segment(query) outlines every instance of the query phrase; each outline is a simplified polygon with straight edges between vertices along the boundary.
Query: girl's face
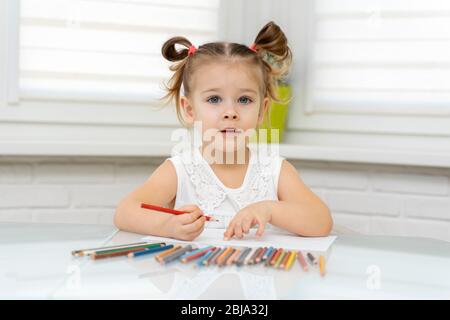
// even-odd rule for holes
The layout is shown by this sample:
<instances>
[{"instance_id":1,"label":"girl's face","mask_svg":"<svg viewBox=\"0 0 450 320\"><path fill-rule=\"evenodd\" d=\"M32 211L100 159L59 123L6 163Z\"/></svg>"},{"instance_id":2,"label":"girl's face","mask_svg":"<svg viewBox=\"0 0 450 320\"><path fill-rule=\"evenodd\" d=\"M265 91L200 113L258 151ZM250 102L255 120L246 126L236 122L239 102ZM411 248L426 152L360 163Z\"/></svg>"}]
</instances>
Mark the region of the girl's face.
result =
<instances>
[{"instance_id":1,"label":"girl's face","mask_svg":"<svg viewBox=\"0 0 450 320\"><path fill-rule=\"evenodd\" d=\"M252 132L262 121L269 104L269 98L262 96L261 89L262 74L255 66L241 62L222 62L204 64L198 67L192 77L191 90L189 97L181 97L181 106L184 110L186 117L186 122L192 125L199 120L202 125L202 140L204 146L214 142L214 151L233 152L245 147Z\"/></svg>"}]
</instances>

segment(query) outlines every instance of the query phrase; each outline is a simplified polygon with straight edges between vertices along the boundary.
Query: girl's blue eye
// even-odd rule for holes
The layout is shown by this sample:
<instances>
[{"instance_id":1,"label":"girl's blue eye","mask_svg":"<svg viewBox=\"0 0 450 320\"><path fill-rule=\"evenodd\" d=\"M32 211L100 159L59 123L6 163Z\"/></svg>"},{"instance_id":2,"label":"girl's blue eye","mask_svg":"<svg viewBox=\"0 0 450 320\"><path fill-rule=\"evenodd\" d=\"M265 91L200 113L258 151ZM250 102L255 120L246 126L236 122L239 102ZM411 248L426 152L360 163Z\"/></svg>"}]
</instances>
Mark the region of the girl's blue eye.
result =
<instances>
[{"instance_id":1,"label":"girl's blue eye","mask_svg":"<svg viewBox=\"0 0 450 320\"><path fill-rule=\"evenodd\" d=\"M216 104L220 102L221 100L222 99L218 96L211 96L213 97L209 97L207 100L209 103Z\"/></svg>"},{"instance_id":2,"label":"girl's blue eye","mask_svg":"<svg viewBox=\"0 0 450 320\"><path fill-rule=\"evenodd\" d=\"M239 103L244 104L248 104L252 102L252 101L249 97L243 96L244 97L240 97L238 100Z\"/></svg>"}]
</instances>

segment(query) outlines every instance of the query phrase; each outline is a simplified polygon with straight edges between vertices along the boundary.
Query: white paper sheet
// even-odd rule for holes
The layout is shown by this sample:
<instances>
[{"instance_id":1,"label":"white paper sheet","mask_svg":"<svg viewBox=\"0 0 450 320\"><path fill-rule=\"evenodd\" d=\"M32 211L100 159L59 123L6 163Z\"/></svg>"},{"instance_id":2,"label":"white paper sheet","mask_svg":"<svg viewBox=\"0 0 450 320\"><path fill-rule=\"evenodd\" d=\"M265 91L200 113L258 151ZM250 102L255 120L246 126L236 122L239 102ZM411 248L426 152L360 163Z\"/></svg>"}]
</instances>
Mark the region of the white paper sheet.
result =
<instances>
[{"instance_id":1,"label":"white paper sheet","mask_svg":"<svg viewBox=\"0 0 450 320\"><path fill-rule=\"evenodd\" d=\"M192 243L201 246L211 245L220 246L251 247L269 247L269 246L291 250L315 251L322 252L326 252L337 236L317 237L300 237L286 232L286 233L275 231L267 231L259 238L254 235L255 230L252 230L250 234L245 235L243 239L237 239L233 238L227 241L223 240L223 235L226 229L218 229L208 228L210 229L205 229L201 235L193 241L184 241L168 238L152 236L147 236L142 238L142 241L150 241L148 242L160 241L170 243Z\"/></svg>"}]
</instances>

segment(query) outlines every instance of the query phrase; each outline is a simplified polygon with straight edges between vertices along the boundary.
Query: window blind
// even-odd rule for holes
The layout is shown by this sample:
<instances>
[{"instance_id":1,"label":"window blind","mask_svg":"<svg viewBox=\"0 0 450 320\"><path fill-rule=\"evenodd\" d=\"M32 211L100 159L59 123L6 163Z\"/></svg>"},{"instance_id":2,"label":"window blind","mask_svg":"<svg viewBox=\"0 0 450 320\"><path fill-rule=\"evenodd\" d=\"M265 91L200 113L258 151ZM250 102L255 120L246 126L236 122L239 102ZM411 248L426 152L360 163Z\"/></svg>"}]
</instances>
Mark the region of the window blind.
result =
<instances>
[{"instance_id":1,"label":"window blind","mask_svg":"<svg viewBox=\"0 0 450 320\"><path fill-rule=\"evenodd\" d=\"M185 36L196 45L217 40L219 0L122 0L21 0L20 13L19 95L23 99L54 99L90 101L110 101L146 103L153 102L163 95L163 83L170 75L168 64L161 54L161 45L171 36Z\"/></svg>"},{"instance_id":2,"label":"window blind","mask_svg":"<svg viewBox=\"0 0 450 320\"><path fill-rule=\"evenodd\" d=\"M311 46L310 57L309 102L309 108L336 111L347 110L376 112L380 110L387 112L405 112L409 110L450 110L450 1L442 0L373 0L369 1L351 0L316 0L311 2L312 9L310 41Z\"/></svg>"}]
</instances>

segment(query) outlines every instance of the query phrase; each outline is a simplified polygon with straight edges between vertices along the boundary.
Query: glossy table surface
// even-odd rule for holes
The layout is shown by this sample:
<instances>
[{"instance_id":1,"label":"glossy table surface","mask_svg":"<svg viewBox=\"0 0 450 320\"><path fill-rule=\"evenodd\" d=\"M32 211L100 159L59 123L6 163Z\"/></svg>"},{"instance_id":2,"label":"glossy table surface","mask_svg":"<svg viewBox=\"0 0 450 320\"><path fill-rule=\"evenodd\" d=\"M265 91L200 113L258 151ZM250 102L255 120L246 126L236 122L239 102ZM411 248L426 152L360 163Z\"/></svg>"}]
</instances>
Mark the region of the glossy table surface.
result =
<instances>
[{"instance_id":1,"label":"glossy table surface","mask_svg":"<svg viewBox=\"0 0 450 320\"><path fill-rule=\"evenodd\" d=\"M339 234L335 242L327 253L326 275L321 277L317 267L305 272L297 262L290 271L268 268L261 265L239 267L235 266L220 268L216 266L199 268L193 263L184 264L177 262L162 267L151 255L138 258L118 257L95 261L87 257L72 257L72 250L140 241L142 235L119 231L111 226L89 225L16 223L0 223L0 299L450 299L450 243L433 239Z\"/></svg>"}]
</instances>

